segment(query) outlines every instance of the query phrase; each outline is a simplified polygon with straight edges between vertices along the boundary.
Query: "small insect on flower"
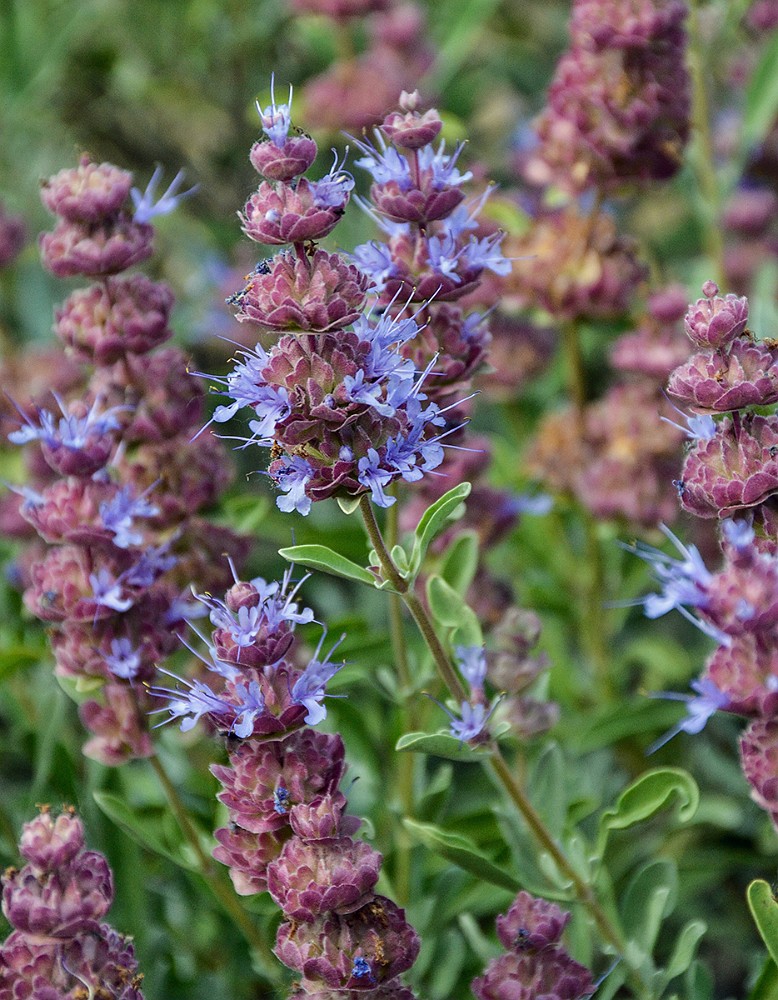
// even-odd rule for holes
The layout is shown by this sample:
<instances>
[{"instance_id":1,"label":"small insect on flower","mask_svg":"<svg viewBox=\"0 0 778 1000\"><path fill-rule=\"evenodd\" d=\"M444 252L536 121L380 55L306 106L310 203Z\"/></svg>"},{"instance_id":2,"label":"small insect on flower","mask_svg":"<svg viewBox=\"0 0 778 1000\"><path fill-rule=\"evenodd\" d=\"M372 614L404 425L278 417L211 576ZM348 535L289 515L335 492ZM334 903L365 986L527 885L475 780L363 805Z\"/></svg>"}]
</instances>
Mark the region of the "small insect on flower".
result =
<instances>
[{"instance_id":1,"label":"small insect on flower","mask_svg":"<svg viewBox=\"0 0 778 1000\"><path fill-rule=\"evenodd\" d=\"M280 815L285 815L289 812L290 797L290 793L288 789L282 786L275 790L273 797L274 809L275 812Z\"/></svg>"},{"instance_id":2,"label":"small insect on flower","mask_svg":"<svg viewBox=\"0 0 778 1000\"><path fill-rule=\"evenodd\" d=\"M352 977L359 979L366 979L372 984L377 982L368 962L364 957L359 956L354 959L352 971Z\"/></svg>"}]
</instances>

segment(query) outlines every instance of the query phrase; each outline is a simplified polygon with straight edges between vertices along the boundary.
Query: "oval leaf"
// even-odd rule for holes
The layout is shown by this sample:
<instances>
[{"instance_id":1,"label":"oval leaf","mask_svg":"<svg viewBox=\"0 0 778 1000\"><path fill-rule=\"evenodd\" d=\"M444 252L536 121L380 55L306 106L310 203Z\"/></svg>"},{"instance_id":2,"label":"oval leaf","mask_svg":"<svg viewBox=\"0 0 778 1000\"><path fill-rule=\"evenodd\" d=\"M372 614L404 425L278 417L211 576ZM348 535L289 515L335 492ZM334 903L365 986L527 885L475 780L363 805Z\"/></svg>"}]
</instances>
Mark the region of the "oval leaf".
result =
<instances>
[{"instance_id":1,"label":"oval leaf","mask_svg":"<svg viewBox=\"0 0 778 1000\"><path fill-rule=\"evenodd\" d=\"M757 927L772 959L778 965L778 903L769 884L763 880L755 880L748 886L747 893L748 904Z\"/></svg>"},{"instance_id":2,"label":"oval leaf","mask_svg":"<svg viewBox=\"0 0 778 1000\"><path fill-rule=\"evenodd\" d=\"M628 828L649 818L676 796L678 800L678 817L681 822L687 822L695 815L699 802L699 790L695 781L689 773L679 768L658 768L646 772L633 782L620 796L615 806L605 812L601 818L598 845L598 856L603 855L610 830Z\"/></svg>"},{"instance_id":3,"label":"oval leaf","mask_svg":"<svg viewBox=\"0 0 778 1000\"><path fill-rule=\"evenodd\" d=\"M516 893L522 887L513 876L481 854L473 843L461 836L441 829L431 824L423 824L407 818L402 822L416 839L447 860L483 880Z\"/></svg>"},{"instance_id":4,"label":"oval leaf","mask_svg":"<svg viewBox=\"0 0 778 1000\"><path fill-rule=\"evenodd\" d=\"M466 606L461 596L440 576L432 575L427 580L426 592L430 610L436 622L446 627L455 628L461 624Z\"/></svg>"},{"instance_id":5,"label":"oval leaf","mask_svg":"<svg viewBox=\"0 0 778 1000\"><path fill-rule=\"evenodd\" d=\"M328 573L342 578L349 579L371 586L377 585L377 579L370 571L327 547L319 544L304 544L285 548L278 550L281 556L291 562Z\"/></svg>"},{"instance_id":6,"label":"oval leaf","mask_svg":"<svg viewBox=\"0 0 778 1000\"><path fill-rule=\"evenodd\" d=\"M397 751L424 753L434 756L462 762L468 762L479 763L490 756L490 751L481 749L474 749L447 733L428 734L421 732L413 732L404 735L398 740L395 747Z\"/></svg>"}]
</instances>

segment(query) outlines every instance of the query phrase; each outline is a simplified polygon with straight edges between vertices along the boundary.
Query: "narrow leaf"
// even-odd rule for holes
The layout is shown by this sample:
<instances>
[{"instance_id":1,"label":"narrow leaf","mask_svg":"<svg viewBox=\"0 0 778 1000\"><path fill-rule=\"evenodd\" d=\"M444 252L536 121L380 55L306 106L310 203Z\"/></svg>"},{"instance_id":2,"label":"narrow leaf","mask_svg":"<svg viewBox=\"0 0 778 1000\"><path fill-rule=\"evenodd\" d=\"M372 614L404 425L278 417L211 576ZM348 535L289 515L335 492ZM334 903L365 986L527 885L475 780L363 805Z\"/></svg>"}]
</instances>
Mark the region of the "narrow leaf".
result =
<instances>
[{"instance_id":1,"label":"narrow leaf","mask_svg":"<svg viewBox=\"0 0 778 1000\"><path fill-rule=\"evenodd\" d=\"M533 767L528 790L531 800L551 832L556 837L560 837L563 831L567 812L567 792L565 780L566 766L562 752L558 744L552 741L544 750Z\"/></svg>"},{"instance_id":2,"label":"narrow leaf","mask_svg":"<svg viewBox=\"0 0 778 1000\"><path fill-rule=\"evenodd\" d=\"M678 937L670 959L664 971L663 976L666 982L684 973L689 967L694 959L699 942L707 930L707 925L701 920L691 920L684 925Z\"/></svg>"},{"instance_id":3,"label":"narrow leaf","mask_svg":"<svg viewBox=\"0 0 778 1000\"><path fill-rule=\"evenodd\" d=\"M633 877L626 890L621 908L622 916L621 924L626 930L629 940L637 942L647 955L652 954L663 919L674 910L678 893L678 877L676 867L672 861L665 859L645 863Z\"/></svg>"},{"instance_id":4,"label":"narrow leaf","mask_svg":"<svg viewBox=\"0 0 778 1000\"><path fill-rule=\"evenodd\" d=\"M416 839L447 860L481 879L516 893L521 888L520 884L513 876L481 854L473 843L464 837L441 829L431 824L423 824L406 818L402 822Z\"/></svg>"},{"instance_id":5,"label":"narrow leaf","mask_svg":"<svg viewBox=\"0 0 778 1000\"><path fill-rule=\"evenodd\" d=\"M471 491L471 486L470 482L464 482L447 492L428 508L422 516L415 530L414 546L411 558L411 568L414 573L418 572L428 547L437 534L445 528L449 520L456 516L457 510Z\"/></svg>"},{"instance_id":6,"label":"narrow leaf","mask_svg":"<svg viewBox=\"0 0 778 1000\"><path fill-rule=\"evenodd\" d=\"M756 68L752 73L746 96L743 124L743 140L744 154L748 155L752 147L763 139L778 114L778 35L776 35L764 49Z\"/></svg>"},{"instance_id":7,"label":"narrow leaf","mask_svg":"<svg viewBox=\"0 0 778 1000\"><path fill-rule=\"evenodd\" d=\"M370 586L376 586L377 578L369 571L331 549L325 546L317 544L304 544L285 548L278 550L281 556L291 562L328 573L343 578L354 580Z\"/></svg>"},{"instance_id":8,"label":"narrow leaf","mask_svg":"<svg viewBox=\"0 0 778 1000\"><path fill-rule=\"evenodd\" d=\"M422 753L455 761L479 763L490 756L490 751L474 749L449 734L444 733L430 734L419 732L413 732L403 735L397 742L395 747L396 751Z\"/></svg>"},{"instance_id":9,"label":"narrow leaf","mask_svg":"<svg viewBox=\"0 0 778 1000\"><path fill-rule=\"evenodd\" d=\"M100 809L133 840L145 848L169 860L175 864L189 871L198 871L197 866L188 861L181 853L174 852L164 845L157 832L153 830L149 821L142 818L126 804L124 800L117 796L103 791L94 791L93 796Z\"/></svg>"}]
</instances>

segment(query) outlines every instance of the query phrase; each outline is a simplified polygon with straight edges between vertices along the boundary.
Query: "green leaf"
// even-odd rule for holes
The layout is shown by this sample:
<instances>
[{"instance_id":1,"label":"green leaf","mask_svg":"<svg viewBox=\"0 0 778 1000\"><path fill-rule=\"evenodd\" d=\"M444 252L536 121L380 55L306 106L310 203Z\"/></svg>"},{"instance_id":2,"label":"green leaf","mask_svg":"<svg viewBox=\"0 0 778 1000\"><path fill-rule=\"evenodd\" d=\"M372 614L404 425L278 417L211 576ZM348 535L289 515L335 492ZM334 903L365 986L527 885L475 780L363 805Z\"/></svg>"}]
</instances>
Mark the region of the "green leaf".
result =
<instances>
[{"instance_id":1,"label":"green leaf","mask_svg":"<svg viewBox=\"0 0 778 1000\"><path fill-rule=\"evenodd\" d=\"M123 799L118 796L102 791L93 791L93 797L100 809L134 841L154 853L166 858L186 870L197 871L198 867L181 854L173 851L164 845L157 832L153 830L149 821L145 820L129 807Z\"/></svg>"},{"instance_id":2,"label":"green leaf","mask_svg":"<svg viewBox=\"0 0 778 1000\"><path fill-rule=\"evenodd\" d=\"M597 853L602 858L610 831L625 829L647 820L676 796L678 800L678 817L681 822L687 822L695 815L699 802L699 790L695 781L689 773L679 768L657 768L646 772L633 782L619 797L615 806L605 811L601 817Z\"/></svg>"},{"instance_id":3,"label":"green leaf","mask_svg":"<svg viewBox=\"0 0 778 1000\"><path fill-rule=\"evenodd\" d=\"M439 572L441 577L458 593L464 596L473 581L477 568L479 556L479 540L477 532L470 530L459 533L447 549L442 558Z\"/></svg>"},{"instance_id":4,"label":"green leaf","mask_svg":"<svg viewBox=\"0 0 778 1000\"><path fill-rule=\"evenodd\" d=\"M683 973L688 969L695 957L697 946L707 929L707 925L701 920L691 920L684 925L679 935L667 966L663 971L663 979L667 982Z\"/></svg>"},{"instance_id":5,"label":"green leaf","mask_svg":"<svg viewBox=\"0 0 778 1000\"><path fill-rule=\"evenodd\" d=\"M69 699L79 705L95 695L106 683L104 678L94 676L82 675L75 677L55 674L55 679L59 686Z\"/></svg>"},{"instance_id":6,"label":"green leaf","mask_svg":"<svg viewBox=\"0 0 778 1000\"><path fill-rule=\"evenodd\" d=\"M459 646L483 646L484 642L480 621L474 611L469 606L464 606L461 620L457 628L450 636L451 645L454 647Z\"/></svg>"},{"instance_id":7,"label":"green leaf","mask_svg":"<svg viewBox=\"0 0 778 1000\"><path fill-rule=\"evenodd\" d=\"M466 605L461 596L441 577L437 575L432 575L427 580L426 591L430 610L436 622L446 627L455 628L461 624Z\"/></svg>"},{"instance_id":8,"label":"green leaf","mask_svg":"<svg viewBox=\"0 0 778 1000\"><path fill-rule=\"evenodd\" d=\"M598 1000L611 1000L622 986L626 980L627 970L623 962L612 968L598 989L596 995Z\"/></svg>"},{"instance_id":9,"label":"green leaf","mask_svg":"<svg viewBox=\"0 0 778 1000\"><path fill-rule=\"evenodd\" d=\"M774 961L768 956L765 961L759 976L753 988L749 994L747 1000L778 1000L778 967ZM703 1000L709 1000L712 996L712 990L709 995ZM692 1000L699 1000L695 995Z\"/></svg>"},{"instance_id":10,"label":"green leaf","mask_svg":"<svg viewBox=\"0 0 778 1000\"><path fill-rule=\"evenodd\" d=\"M558 744L552 741L543 751L533 766L528 791L532 802L553 835L558 838L563 832L567 811L567 799L565 779L566 766L562 752Z\"/></svg>"},{"instance_id":11,"label":"green leaf","mask_svg":"<svg viewBox=\"0 0 778 1000\"><path fill-rule=\"evenodd\" d=\"M456 761L477 763L483 761L490 756L490 751L481 749L475 749L460 741L450 734L444 733L429 734L421 732L414 732L402 735L395 745L396 751L421 753Z\"/></svg>"},{"instance_id":12,"label":"green leaf","mask_svg":"<svg viewBox=\"0 0 778 1000\"><path fill-rule=\"evenodd\" d=\"M279 553L284 559L308 567L323 571L342 578L354 580L372 587L377 584L377 578L365 568L358 565L344 556L325 546L317 544L304 544L280 549Z\"/></svg>"},{"instance_id":13,"label":"green leaf","mask_svg":"<svg viewBox=\"0 0 778 1000\"><path fill-rule=\"evenodd\" d=\"M393 546L390 553L393 561L399 571L401 576L406 577L409 575L409 567L408 556L403 546L398 544Z\"/></svg>"},{"instance_id":14,"label":"green leaf","mask_svg":"<svg viewBox=\"0 0 778 1000\"><path fill-rule=\"evenodd\" d=\"M464 837L441 829L431 824L423 824L407 818L402 822L416 839L447 860L483 880L516 893L521 888L520 884L513 876L481 854L473 843Z\"/></svg>"},{"instance_id":15,"label":"green leaf","mask_svg":"<svg viewBox=\"0 0 778 1000\"><path fill-rule=\"evenodd\" d=\"M663 859L649 862L640 868L631 881L625 893L622 906L622 924L628 936L628 940L637 944L647 957L652 954L663 919L673 911L677 900L678 888L678 877L676 867L673 862Z\"/></svg>"},{"instance_id":16,"label":"green leaf","mask_svg":"<svg viewBox=\"0 0 778 1000\"><path fill-rule=\"evenodd\" d=\"M439 575L431 575L427 581L427 598L432 616L439 625L456 630L450 636L452 646L483 646L483 637L480 622L476 614L464 601L457 591Z\"/></svg>"},{"instance_id":17,"label":"green leaf","mask_svg":"<svg viewBox=\"0 0 778 1000\"><path fill-rule=\"evenodd\" d=\"M752 147L763 139L778 114L778 35L775 35L763 51L757 67L752 73L746 95L743 123L742 138L744 155L748 155Z\"/></svg>"},{"instance_id":18,"label":"green leaf","mask_svg":"<svg viewBox=\"0 0 778 1000\"><path fill-rule=\"evenodd\" d=\"M748 904L757 927L772 959L778 965L778 903L768 882L761 880L755 880L748 885L747 894Z\"/></svg>"},{"instance_id":19,"label":"green leaf","mask_svg":"<svg viewBox=\"0 0 778 1000\"><path fill-rule=\"evenodd\" d=\"M358 509L362 497L352 498L346 498L338 497L337 500L338 505L345 514L349 515Z\"/></svg>"},{"instance_id":20,"label":"green leaf","mask_svg":"<svg viewBox=\"0 0 778 1000\"><path fill-rule=\"evenodd\" d=\"M5 679L19 671L37 663L48 651L44 649L24 646L15 646L3 649L0 653L0 679Z\"/></svg>"},{"instance_id":21,"label":"green leaf","mask_svg":"<svg viewBox=\"0 0 778 1000\"><path fill-rule=\"evenodd\" d=\"M471 491L471 486L470 482L464 482L450 490L429 507L422 516L415 530L414 544L410 562L412 573L416 574L420 568L428 547L437 534L445 528L449 520L457 516L458 509Z\"/></svg>"}]
</instances>

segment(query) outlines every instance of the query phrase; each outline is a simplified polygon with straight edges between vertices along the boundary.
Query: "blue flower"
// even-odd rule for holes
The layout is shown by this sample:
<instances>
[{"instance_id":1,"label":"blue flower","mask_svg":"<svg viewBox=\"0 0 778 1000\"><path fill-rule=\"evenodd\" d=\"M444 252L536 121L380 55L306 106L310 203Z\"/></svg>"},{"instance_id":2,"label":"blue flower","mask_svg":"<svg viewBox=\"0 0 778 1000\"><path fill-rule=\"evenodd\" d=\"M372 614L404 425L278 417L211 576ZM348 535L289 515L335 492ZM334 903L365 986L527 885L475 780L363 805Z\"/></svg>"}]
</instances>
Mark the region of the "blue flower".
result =
<instances>
[{"instance_id":1,"label":"blue flower","mask_svg":"<svg viewBox=\"0 0 778 1000\"><path fill-rule=\"evenodd\" d=\"M203 715L210 715L216 718L234 716L235 708L230 702L216 696L209 686L197 679L190 681L162 669L161 672L171 676L185 686L188 690L152 687L148 691L154 696L169 699L166 706L151 713L168 712L170 716L157 725L162 725L175 719L182 719L180 728L183 733L191 730Z\"/></svg>"},{"instance_id":2,"label":"blue flower","mask_svg":"<svg viewBox=\"0 0 778 1000\"><path fill-rule=\"evenodd\" d=\"M647 749L647 753L651 754L681 732L696 734L702 731L710 718L719 710L726 709L729 704L729 697L723 692L710 679L694 680L690 686L696 695L686 695L668 692L660 693L652 696L673 700L687 702L687 716Z\"/></svg>"},{"instance_id":3,"label":"blue flower","mask_svg":"<svg viewBox=\"0 0 778 1000\"><path fill-rule=\"evenodd\" d=\"M335 160L328 174L319 180L309 182L309 187L312 193L314 205L319 208L340 210L345 207L355 183L353 176L347 171L343 170L343 162L338 162L337 153L335 153Z\"/></svg>"},{"instance_id":4,"label":"blue flower","mask_svg":"<svg viewBox=\"0 0 778 1000\"><path fill-rule=\"evenodd\" d=\"M396 502L396 498L385 494L383 489L392 481L393 473L381 468L381 458L376 450L371 447L368 451L368 455L359 459L358 466L358 481L371 490L371 498L376 505L386 508L390 507Z\"/></svg>"},{"instance_id":5,"label":"blue flower","mask_svg":"<svg viewBox=\"0 0 778 1000\"><path fill-rule=\"evenodd\" d=\"M12 443L22 445L34 440L39 440L53 449L63 447L76 451L84 448L91 438L100 437L110 431L121 429L115 413L132 409L129 405L115 406L101 412L101 399L96 399L83 417L70 414L58 395L53 394L62 414L59 420L48 410L37 408L38 424L34 424L20 409L26 425L11 433L7 436Z\"/></svg>"},{"instance_id":6,"label":"blue flower","mask_svg":"<svg viewBox=\"0 0 778 1000\"><path fill-rule=\"evenodd\" d=\"M100 503L99 512L103 526L114 534L113 543L122 549L141 544L143 540L142 533L133 529L134 519L138 517L153 517L159 513L159 508L148 501L146 495L153 486L137 497L132 486L123 486L111 500Z\"/></svg>"},{"instance_id":7,"label":"blue flower","mask_svg":"<svg viewBox=\"0 0 778 1000\"><path fill-rule=\"evenodd\" d=\"M313 476L314 471L311 465L305 460L298 456L293 456L280 468L274 471L273 478L285 495L278 497L276 502L279 509L285 512L297 511L304 516L310 512L312 500L305 494L305 487Z\"/></svg>"},{"instance_id":8,"label":"blue flower","mask_svg":"<svg viewBox=\"0 0 778 1000\"><path fill-rule=\"evenodd\" d=\"M680 414L687 423L686 427L663 416L659 418L678 429L688 437L694 440L709 440L716 436L716 424L711 415L707 414L688 416L670 401L670 405Z\"/></svg>"},{"instance_id":9,"label":"blue flower","mask_svg":"<svg viewBox=\"0 0 778 1000\"><path fill-rule=\"evenodd\" d=\"M325 687L329 680L343 667L343 663L335 664L331 662L331 657L335 651L345 639L345 634L340 638L323 660L318 658L326 633L324 633L318 645L313 658L302 673L297 679L291 690L291 695L294 702L305 706L307 713L304 721L309 725L316 725L326 717L326 709L322 703L325 696Z\"/></svg>"},{"instance_id":10,"label":"blue flower","mask_svg":"<svg viewBox=\"0 0 778 1000\"><path fill-rule=\"evenodd\" d=\"M133 646L128 638L123 637L111 641L111 653L104 655L104 659L109 669L114 676L127 680L131 680L136 676L141 664L140 654Z\"/></svg>"},{"instance_id":11,"label":"blue flower","mask_svg":"<svg viewBox=\"0 0 778 1000\"><path fill-rule=\"evenodd\" d=\"M134 598L126 596L124 592L124 582L121 576L117 578L106 568L100 568L97 573L90 574L89 580L95 602L99 606L104 606L121 613L128 610L134 603Z\"/></svg>"},{"instance_id":12,"label":"blue flower","mask_svg":"<svg viewBox=\"0 0 778 1000\"><path fill-rule=\"evenodd\" d=\"M423 171L429 169L432 175L433 187L438 190L447 187L459 186L472 178L472 172L468 171L463 174L455 166L460 155L465 146L464 142L458 143L451 155L445 153L445 141L442 140L437 151L433 151L432 146L423 147L418 152L420 169Z\"/></svg>"},{"instance_id":13,"label":"blue flower","mask_svg":"<svg viewBox=\"0 0 778 1000\"><path fill-rule=\"evenodd\" d=\"M651 546L639 543L627 548L651 565L655 576L661 585L661 591L640 599L647 617L652 619L657 618L675 609L703 632L721 644L730 644L730 638L714 626L693 615L688 609L705 610L709 603L707 589L713 577L705 565L697 548L692 545L686 546L663 524L659 527L673 543L682 557L675 558Z\"/></svg>"},{"instance_id":14,"label":"blue flower","mask_svg":"<svg viewBox=\"0 0 778 1000\"><path fill-rule=\"evenodd\" d=\"M258 442L269 441L274 433L277 424L290 415L291 411L288 392L284 387L275 387L268 385L260 385L255 388L254 399L251 404L255 414L261 419L249 421L249 427Z\"/></svg>"},{"instance_id":15,"label":"blue flower","mask_svg":"<svg viewBox=\"0 0 778 1000\"><path fill-rule=\"evenodd\" d=\"M289 810L290 793L287 788L280 786L275 791L273 797L273 807L275 812L280 815L286 815Z\"/></svg>"},{"instance_id":16,"label":"blue flower","mask_svg":"<svg viewBox=\"0 0 778 1000\"><path fill-rule=\"evenodd\" d=\"M471 238L470 242L465 245L462 251L462 258L467 267L475 269L487 269L498 275L503 276L509 274L512 268L512 261L504 256L500 250L500 244L504 237L503 233L497 232L481 239Z\"/></svg>"},{"instance_id":17,"label":"blue flower","mask_svg":"<svg viewBox=\"0 0 778 1000\"><path fill-rule=\"evenodd\" d=\"M351 255L358 267L372 279L373 288L376 293L382 292L388 280L396 276L398 272L397 266L390 249L386 244L373 240L356 247Z\"/></svg>"},{"instance_id":18,"label":"blue flower","mask_svg":"<svg viewBox=\"0 0 778 1000\"><path fill-rule=\"evenodd\" d=\"M236 645L241 648L251 645L263 629L271 633L283 623L289 624L293 628L298 624L306 624L313 621L313 611L309 608L301 608L294 598L302 585L309 577L308 573L287 593L291 578L291 567L285 574L281 585L277 582L268 583L262 578L255 578L250 584L258 591L258 603L252 607L242 606L235 613L222 601L206 594L198 595L198 599L210 610L210 620L214 627L228 631ZM208 646L213 656L213 648L199 635Z\"/></svg>"},{"instance_id":19,"label":"blue flower","mask_svg":"<svg viewBox=\"0 0 778 1000\"><path fill-rule=\"evenodd\" d=\"M244 739L252 735L256 719L265 712L265 701L257 681L253 680L249 685L237 684L234 689L238 699L238 706L233 709L236 713L231 730L238 737Z\"/></svg>"},{"instance_id":20,"label":"blue flower","mask_svg":"<svg viewBox=\"0 0 778 1000\"><path fill-rule=\"evenodd\" d=\"M175 566L178 562L178 558L169 552L169 543L165 543L159 546L148 546L140 555L136 563L124 572L120 578L129 586L145 588L150 586L164 573Z\"/></svg>"},{"instance_id":21,"label":"blue flower","mask_svg":"<svg viewBox=\"0 0 778 1000\"><path fill-rule=\"evenodd\" d=\"M388 147L380 133L376 133L378 149L366 140L362 141L349 136L359 150L365 154L361 159L355 161L356 165L368 171L375 182L379 184L396 183L401 191L408 191L413 185L409 161L393 147Z\"/></svg>"},{"instance_id":22,"label":"blue flower","mask_svg":"<svg viewBox=\"0 0 778 1000\"><path fill-rule=\"evenodd\" d=\"M740 552L747 551L753 543L755 536L754 530L751 524L746 520L736 520L729 518L723 520L721 523L722 532L725 538L733 548Z\"/></svg>"},{"instance_id":23,"label":"blue flower","mask_svg":"<svg viewBox=\"0 0 778 1000\"><path fill-rule=\"evenodd\" d=\"M485 734L485 728L500 700L498 700L487 710L486 706L480 702L473 704L464 700L460 705L460 715L456 716L444 705L436 699L432 699L450 718L449 732L462 743L471 742L480 738Z\"/></svg>"},{"instance_id":24,"label":"blue flower","mask_svg":"<svg viewBox=\"0 0 778 1000\"><path fill-rule=\"evenodd\" d=\"M180 194L176 192L183 182L185 174L183 170L179 171L158 202L154 203L156 189L163 172L163 168L157 165L145 190L142 194L138 188L132 188L131 195L135 207L134 220L139 223L148 223L156 216L168 214L175 210L183 199L192 195L199 189L199 184Z\"/></svg>"},{"instance_id":25,"label":"blue flower","mask_svg":"<svg viewBox=\"0 0 778 1000\"><path fill-rule=\"evenodd\" d=\"M471 688L482 689L486 678L487 666L485 650L484 646L457 646L454 650L458 660L460 672Z\"/></svg>"},{"instance_id":26,"label":"blue flower","mask_svg":"<svg viewBox=\"0 0 778 1000\"><path fill-rule=\"evenodd\" d=\"M286 104L276 104L274 93L274 74L271 74L271 104L263 111L257 101L256 105L263 131L278 149L283 149L291 126L291 108L293 93L293 89L290 83L288 100Z\"/></svg>"}]
</instances>

